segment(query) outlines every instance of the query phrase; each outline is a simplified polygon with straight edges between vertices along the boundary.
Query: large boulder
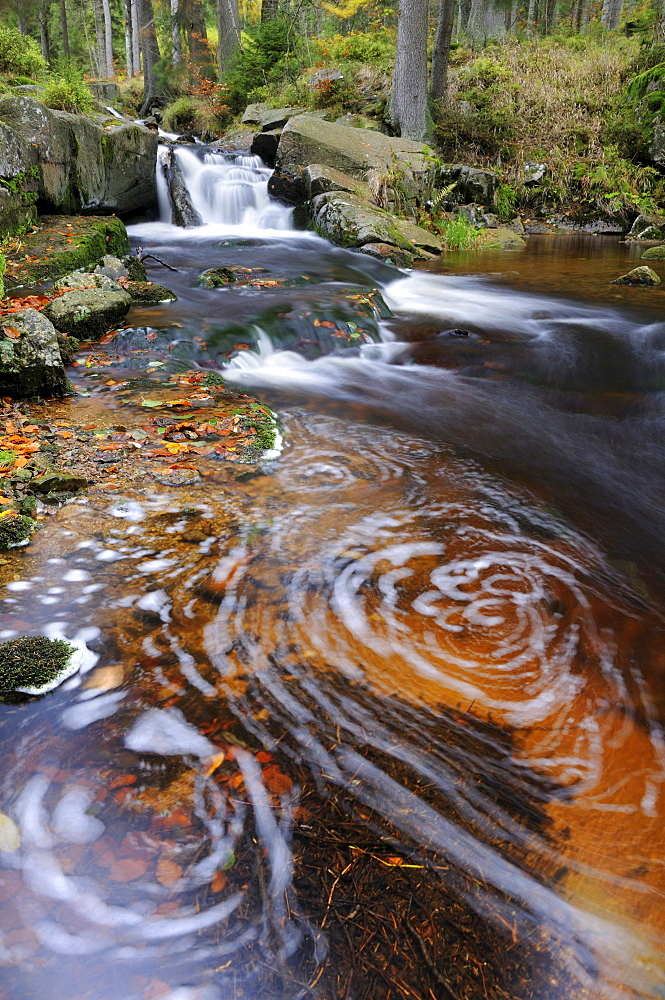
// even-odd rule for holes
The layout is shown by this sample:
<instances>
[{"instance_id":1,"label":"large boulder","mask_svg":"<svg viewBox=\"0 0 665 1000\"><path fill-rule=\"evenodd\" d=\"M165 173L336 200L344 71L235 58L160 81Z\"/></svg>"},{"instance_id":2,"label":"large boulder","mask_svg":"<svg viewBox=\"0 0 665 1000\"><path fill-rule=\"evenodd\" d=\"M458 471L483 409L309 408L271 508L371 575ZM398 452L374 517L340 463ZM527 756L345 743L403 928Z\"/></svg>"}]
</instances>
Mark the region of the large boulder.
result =
<instances>
[{"instance_id":1,"label":"large boulder","mask_svg":"<svg viewBox=\"0 0 665 1000\"><path fill-rule=\"evenodd\" d=\"M361 247L366 244L389 244L415 254L420 250L437 253L441 252L442 244L438 237L407 220L396 217L354 194L333 191L319 195L313 199L311 204L315 223L319 231L340 245L350 247Z\"/></svg>"},{"instance_id":2,"label":"large boulder","mask_svg":"<svg viewBox=\"0 0 665 1000\"><path fill-rule=\"evenodd\" d=\"M44 314L53 324L57 330L69 333L81 339L94 339L123 319L133 302L130 294L122 289L112 290L92 288L92 289L72 290L53 300L45 307Z\"/></svg>"},{"instance_id":3,"label":"large boulder","mask_svg":"<svg viewBox=\"0 0 665 1000\"><path fill-rule=\"evenodd\" d=\"M494 196L498 181L497 175L492 171L459 164L455 164L441 167L438 172L437 183L442 187L448 187L452 184L456 185L450 193L450 202L461 204L476 203L490 209L494 201Z\"/></svg>"},{"instance_id":4,"label":"large boulder","mask_svg":"<svg viewBox=\"0 0 665 1000\"><path fill-rule=\"evenodd\" d=\"M69 389L58 343L57 331L49 319L35 309L26 309L3 318L3 325L0 329L0 395L15 398L25 398L37 395L47 397L68 395Z\"/></svg>"},{"instance_id":5,"label":"large boulder","mask_svg":"<svg viewBox=\"0 0 665 1000\"><path fill-rule=\"evenodd\" d=\"M154 168L158 139L156 134L132 122L99 114L89 117L49 109L32 97L12 94L0 99L0 186L20 196L24 209L29 209L37 199L47 208L57 212L93 211L126 213L150 206L156 199ZM5 197L0 203L0 229L10 229L9 215L17 210L16 200Z\"/></svg>"},{"instance_id":6,"label":"large boulder","mask_svg":"<svg viewBox=\"0 0 665 1000\"><path fill-rule=\"evenodd\" d=\"M422 143L400 138L391 138L379 132L326 122L307 115L299 115L289 120L282 132L275 160L275 167L280 170L290 170L315 164L333 168L362 182L371 175L376 180L379 176L384 178L387 187L398 190L408 211L427 201L437 178L438 162L432 150Z\"/></svg>"},{"instance_id":7,"label":"large boulder","mask_svg":"<svg viewBox=\"0 0 665 1000\"><path fill-rule=\"evenodd\" d=\"M652 260L665 261L665 245L653 247L645 251L642 255L642 259L647 260Z\"/></svg>"}]
</instances>

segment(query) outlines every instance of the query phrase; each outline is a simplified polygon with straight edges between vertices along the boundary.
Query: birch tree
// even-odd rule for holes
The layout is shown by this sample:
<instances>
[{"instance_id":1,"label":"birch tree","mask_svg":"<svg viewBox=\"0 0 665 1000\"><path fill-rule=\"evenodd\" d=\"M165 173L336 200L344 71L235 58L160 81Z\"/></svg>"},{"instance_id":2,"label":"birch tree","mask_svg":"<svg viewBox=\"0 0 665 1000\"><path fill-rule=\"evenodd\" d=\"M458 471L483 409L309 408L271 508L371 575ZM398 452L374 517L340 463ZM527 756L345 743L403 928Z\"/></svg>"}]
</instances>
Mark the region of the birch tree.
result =
<instances>
[{"instance_id":1,"label":"birch tree","mask_svg":"<svg viewBox=\"0 0 665 1000\"><path fill-rule=\"evenodd\" d=\"M390 107L390 114L394 125L402 137L419 140L423 139L427 130L427 47L428 0L400 0L397 41Z\"/></svg>"},{"instance_id":2,"label":"birch tree","mask_svg":"<svg viewBox=\"0 0 665 1000\"><path fill-rule=\"evenodd\" d=\"M602 9L601 20L602 25L610 30L614 30L618 29L623 7L623 0L604 0Z\"/></svg>"},{"instance_id":3,"label":"birch tree","mask_svg":"<svg viewBox=\"0 0 665 1000\"><path fill-rule=\"evenodd\" d=\"M124 0L125 16L125 51L126 69L127 77L131 79L134 75L133 54L132 23L131 0Z\"/></svg>"},{"instance_id":4,"label":"birch tree","mask_svg":"<svg viewBox=\"0 0 665 1000\"><path fill-rule=\"evenodd\" d=\"M174 66L180 65L182 61L181 46L181 31L179 5L179 0L170 0L171 26L172 61Z\"/></svg>"},{"instance_id":5,"label":"birch tree","mask_svg":"<svg viewBox=\"0 0 665 1000\"><path fill-rule=\"evenodd\" d=\"M101 0L102 4L104 31L104 76L111 79L114 75L113 56L113 44L112 27L109 0Z\"/></svg>"}]
</instances>

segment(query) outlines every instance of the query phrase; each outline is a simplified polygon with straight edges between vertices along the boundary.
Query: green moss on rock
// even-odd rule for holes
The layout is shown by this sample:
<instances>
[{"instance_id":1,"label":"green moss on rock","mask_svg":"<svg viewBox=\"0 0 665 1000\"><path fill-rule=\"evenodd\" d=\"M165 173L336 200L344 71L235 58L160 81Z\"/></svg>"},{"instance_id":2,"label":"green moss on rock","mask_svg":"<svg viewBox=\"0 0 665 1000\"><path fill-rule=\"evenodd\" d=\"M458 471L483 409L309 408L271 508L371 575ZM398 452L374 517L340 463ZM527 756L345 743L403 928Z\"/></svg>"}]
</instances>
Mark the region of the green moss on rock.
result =
<instances>
[{"instance_id":1,"label":"green moss on rock","mask_svg":"<svg viewBox=\"0 0 665 1000\"><path fill-rule=\"evenodd\" d=\"M178 298L173 291L163 286L144 281L130 281L123 286L130 295L133 301L145 304L153 304L170 301L174 301Z\"/></svg>"},{"instance_id":2,"label":"green moss on rock","mask_svg":"<svg viewBox=\"0 0 665 1000\"><path fill-rule=\"evenodd\" d=\"M123 222L118 217L78 216L53 216L40 218L40 227L36 232L26 234L21 241L21 248L8 256L5 284L8 288L60 277L93 264L100 263L105 256L110 254L121 258L129 252L129 239Z\"/></svg>"},{"instance_id":3,"label":"green moss on rock","mask_svg":"<svg viewBox=\"0 0 665 1000\"><path fill-rule=\"evenodd\" d=\"M31 518L25 515L11 512L3 515L0 519L0 550L6 550L30 538L38 526L36 522Z\"/></svg>"},{"instance_id":4,"label":"green moss on rock","mask_svg":"<svg viewBox=\"0 0 665 1000\"><path fill-rule=\"evenodd\" d=\"M656 246L658 247L653 247L645 251L642 255L642 259L647 260L665 260L665 246Z\"/></svg>"},{"instance_id":5,"label":"green moss on rock","mask_svg":"<svg viewBox=\"0 0 665 1000\"><path fill-rule=\"evenodd\" d=\"M39 689L51 684L65 671L74 649L68 642L59 639L51 640L41 636L15 638L0 645L0 690L7 692L19 689Z\"/></svg>"}]
</instances>

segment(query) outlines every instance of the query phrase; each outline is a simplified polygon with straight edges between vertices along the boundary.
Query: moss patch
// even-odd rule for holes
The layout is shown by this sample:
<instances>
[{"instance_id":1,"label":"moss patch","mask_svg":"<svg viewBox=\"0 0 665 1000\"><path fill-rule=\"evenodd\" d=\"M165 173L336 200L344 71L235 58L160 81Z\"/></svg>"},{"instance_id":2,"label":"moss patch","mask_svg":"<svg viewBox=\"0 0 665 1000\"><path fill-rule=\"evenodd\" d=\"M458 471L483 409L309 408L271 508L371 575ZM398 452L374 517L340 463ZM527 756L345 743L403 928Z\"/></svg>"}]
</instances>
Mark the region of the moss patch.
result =
<instances>
[{"instance_id":1,"label":"moss patch","mask_svg":"<svg viewBox=\"0 0 665 1000\"><path fill-rule=\"evenodd\" d=\"M49 216L40 218L37 230L6 246L7 267L4 284L8 288L36 283L43 280L57 278L83 267L101 262L103 257L108 254L121 257L129 252L129 241L125 227L120 218L93 216Z\"/></svg>"},{"instance_id":2,"label":"moss patch","mask_svg":"<svg viewBox=\"0 0 665 1000\"><path fill-rule=\"evenodd\" d=\"M74 650L70 644L63 640L50 640L42 636L16 638L0 645L0 690L5 692L23 688L41 688L53 682L63 673Z\"/></svg>"},{"instance_id":3,"label":"moss patch","mask_svg":"<svg viewBox=\"0 0 665 1000\"><path fill-rule=\"evenodd\" d=\"M0 516L0 550L6 550L15 545L30 538L30 537L38 527L36 522L31 518L25 515L12 512L8 512Z\"/></svg>"}]
</instances>

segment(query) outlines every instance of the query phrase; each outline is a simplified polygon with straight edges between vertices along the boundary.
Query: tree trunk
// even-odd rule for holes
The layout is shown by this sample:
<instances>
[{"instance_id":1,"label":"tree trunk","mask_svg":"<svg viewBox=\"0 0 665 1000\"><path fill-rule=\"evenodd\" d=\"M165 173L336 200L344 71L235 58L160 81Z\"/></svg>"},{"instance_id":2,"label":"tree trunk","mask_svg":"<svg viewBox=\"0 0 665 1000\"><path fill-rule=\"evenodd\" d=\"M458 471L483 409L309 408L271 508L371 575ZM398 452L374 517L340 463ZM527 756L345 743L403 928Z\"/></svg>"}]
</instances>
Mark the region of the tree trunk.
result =
<instances>
[{"instance_id":1,"label":"tree trunk","mask_svg":"<svg viewBox=\"0 0 665 1000\"><path fill-rule=\"evenodd\" d=\"M538 26L538 0L529 0L527 19L527 33L534 36L537 32Z\"/></svg>"},{"instance_id":2,"label":"tree trunk","mask_svg":"<svg viewBox=\"0 0 665 1000\"><path fill-rule=\"evenodd\" d=\"M140 50L141 41L138 20L138 0L129 0L131 11L132 56L133 70L134 75L139 75L141 71L141 48Z\"/></svg>"},{"instance_id":3,"label":"tree trunk","mask_svg":"<svg viewBox=\"0 0 665 1000\"><path fill-rule=\"evenodd\" d=\"M144 93L140 114L144 115L151 107L158 96L158 86L156 78L155 68L160 56L155 26L152 0L137 0L137 12L143 57Z\"/></svg>"},{"instance_id":4,"label":"tree trunk","mask_svg":"<svg viewBox=\"0 0 665 1000\"><path fill-rule=\"evenodd\" d=\"M113 41L111 17L109 0L102 0L102 5L104 24L104 34L105 46L104 53L105 75L108 79L114 77L113 52Z\"/></svg>"},{"instance_id":5,"label":"tree trunk","mask_svg":"<svg viewBox=\"0 0 665 1000\"><path fill-rule=\"evenodd\" d=\"M210 78L214 77L214 71L212 59L207 39L207 33L201 0L185 0L180 5L189 44L190 59L197 71L202 75Z\"/></svg>"},{"instance_id":6,"label":"tree trunk","mask_svg":"<svg viewBox=\"0 0 665 1000\"><path fill-rule=\"evenodd\" d=\"M431 78L431 96L433 100L441 100L445 98L450 49L455 11L455 0L440 0L440 4L432 57Z\"/></svg>"},{"instance_id":7,"label":"tree trunk","mask_svg":"<svg viewBox=\"0 0 665 1000\"><path fill-rule=\"evenodd\" d=\"M616 30L618 29L623 7L623 0L604 0L601 17L601 21L602 25L610 30Z\"/></svg>"},{"instance_id":8,"label":"tree trunk","mask_svg":"<svg viewBox=\"0 0 665 1000\"><path fill-rule=\"evenodd\" d=\"M471 14L472 0L460 0L460 27L462 31L466 32L468 28L470 16Z\"/></svg>"},{"instance_id":9,"label":"tree trunk","mask_svg":"<svg viewBox=\"0 0 665 1000\"><path fill-rule=\"evenodd\" d=\"M105 74L105 41L103 15L101 0L93 0L93 5L96 39L96 64L95 75L102 78Z\"/></svg>"},{"instance_id":10,"label":"tree trunk","mask_svg":"<svg viewBox=\"0 0 665 1000\"><path fill-rule=\"evenodd\" d=\"M49 25L48 21L49 15L49 5L47 0L41 0L39 11L40 39L41 43L41 50L43 58L50 63L50 48Z\"/></svg>"},{"instance_id":11,"label":"tree trunk","mask_svg":"<svg viewBox=\"0 0 665 1000\"><path fill-rule=\"evenodd\" d=\"M237 0L217 0L218 51L218 76L220 80L228 67L229 60L240 44L240 30Z\"/></svg>"},{"instance_id":12,"label":"tree trunk","mask_svg":"<svg viewBox=\"0 0 665 1000\"><path fill-rule=\"evenodd\" d=\"M124 0L125 14L125 47L126 71L128 79L132 78L134 74L133 57L132 23L131 14L131 0Z\"/></svg>"},{"instance_id":13,"label":"tree trunk","mask_svg":"<svg viewBox=\"0 0 665 1000\"><path fill-rule=\"evenodd\" d=\"M273 19L278 14L278 0L262 0L261 9L261 22L264 23Z\"/></svg>"},{"instance_id":14,"label":"tree trunk","mask_svg":"<svg viewBox=\"0 0 665 1000\"><path fill-rule=\"evenodd\" d=\"M182 61L181 44L179 6L179 0L170 0L171 24L172 60L174 66L180 65Z\"/></svg>"},{"instance_id":15,"label":"tree trunk","mask_svg":"<svg viewBox=\"0 0 665 1000\"><path fill-rule=\"evenodd\" d=\"M427 131L427 50L428 0L401 0L399 12L397 43L391 98L390 111L393 123L403 137L422 141Z\"/></svg>"},{"instance_id":16,"label":"tree trunk","mask_svg":"<svg viewBox=\"0 0 665 1000\"><path fill-rule=\"evenodd\" d=\"M67 15L65 0L60 0L59 4L60 10L61 31L62 35L63 56L66 61L69 61L70 55Z\"/></svg>"}]
</instances>

